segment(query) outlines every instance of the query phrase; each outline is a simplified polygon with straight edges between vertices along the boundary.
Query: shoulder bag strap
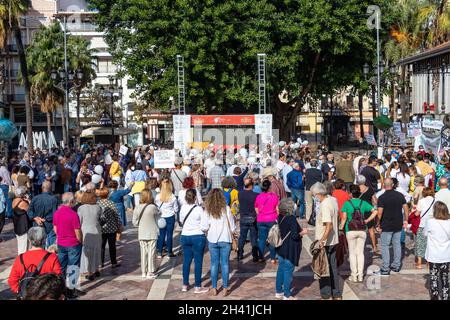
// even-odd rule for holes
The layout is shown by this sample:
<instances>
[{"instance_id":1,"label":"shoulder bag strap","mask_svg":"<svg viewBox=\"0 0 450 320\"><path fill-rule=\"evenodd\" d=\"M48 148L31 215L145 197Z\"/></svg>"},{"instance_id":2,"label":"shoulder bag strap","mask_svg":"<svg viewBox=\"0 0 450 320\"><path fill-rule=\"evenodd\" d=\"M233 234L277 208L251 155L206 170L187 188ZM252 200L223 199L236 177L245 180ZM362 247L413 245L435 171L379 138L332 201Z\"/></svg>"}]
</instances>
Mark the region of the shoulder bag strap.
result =
<instances>
[{"instance_id":1,"label":"shoulder bag strap","mask_svg":"<svg viewBox=\"0 0 450 320\"><path fill-rule=\"evenodd\" d=\"M23 254L20 254L19 256L19 260L20 260L22 267L23 265L24 272L27 272L27 269L24 263L23 256Z\"/></svg>"},{"instance_id":2,"label":"shoulder bag strap","mask_svg":"<svg viewBox=\"0 0 450 320\"><path fill-rule=\"evenodd\" d=\"M175 170L176 169L172 169L172 172L175 173L175 174L177 178L180 182L181 183L183 183L183 181L181 181L181 180L177 174Z\"/></svg>"},{"instance_id":3,"label":"shoulder bag strap","mask_svg":"<svg viewBox=\"0 0 450 320\"><path fill-rule=\"evenodd\" d=\"M226 210L225 215L228 227L228 228L230 235L232 241L233 239L233 234L231 230L231 224L230 224L227 211Z\"/></svg>"},{"instance_id":4,"label":"shoulder bag strap","mask_svg":"<svg viewBox=\"0 0 450 320\"><path fill-rule=\"evenodd\" d=\"M51 254L52 253L48 252L46 254L38 266L36 270L37 274L40 274L42 268L44 264L48 258Z\"/></svg>"},{"instance_id":5,"label":"shoulder bag strap","mask_svg":"<svg viewBox=\"0 0 450 320\"><path fill-rule=\"evenodd\" d=\"M141 211L140 216L139 214L138 224L138 226L142 217L143 213L148 206L150 204L146 204L142 210Z\"/></svg>"},{"instance_id":6,"label":"shoulder bag strap","mask_svg":"<svg viewBox=\"0 0 450 320\"><path fill-rule=\"evenodd\" d=\"M289 235L290 235L291 231L289 231L286 236L282 239L282 243L286 240ZM282 222L283 222L286 217L285 215L280 222L279 225L280 226ZM280 233L281 235L281 231L280 229Z\"/></svg>"},{"instance_id":7,"label":"shoulder bag strap","mask_svg":"<svg viewBox=\"0 0 450 320\"><path fill-rule=\"evenodd\" d=\"M189 211L185 218L184 219L182 224L184 225L186 220L187 220L191 213L197 206L198 205L194 205Z\"/></svg>"},{"instance_id":8,"label":"shoulder bag strap","mask_svg":"<svg viewBox=\"0 0 450 320\"><path fill-rule=\"evenodd\" d=\"M425 215L426 215L433 205L435 201L435 200L434 198L431 204L428 209L427 209L423 215L422 214L420 218L422 219Z\"/></svg>"}]
</instances>

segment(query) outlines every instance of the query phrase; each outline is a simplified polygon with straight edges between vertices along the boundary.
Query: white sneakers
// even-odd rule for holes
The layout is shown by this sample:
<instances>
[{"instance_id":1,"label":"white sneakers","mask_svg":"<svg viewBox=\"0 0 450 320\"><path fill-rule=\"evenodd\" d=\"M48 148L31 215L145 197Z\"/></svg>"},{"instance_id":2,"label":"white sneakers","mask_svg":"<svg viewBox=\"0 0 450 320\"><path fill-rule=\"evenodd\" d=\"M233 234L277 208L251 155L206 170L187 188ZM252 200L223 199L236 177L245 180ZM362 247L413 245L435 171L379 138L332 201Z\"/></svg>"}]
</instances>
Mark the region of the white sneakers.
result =
<instances>
[{"instance_id":1,"label":"white sneakers","mask_svg":"<svg viewBox=\"0 0 450 320\"><path fill-rule=\"evenodd\" d=\"M282 293L275 293L275 298L280 299L284 297L284 294Z\"/></svg>"},{"instance_id":2,"label":"white sneakers","mask_svg":"<svg viewBox=\"0 0 450 320\"><path fill-rule=\"evenodd\" d=\"M156 279L157 277L157 275L153 273L149 273L148 275L147 273L146 279Z\"/></svg>"},{"instance_id":3,"label":"white sneakers","mask_svg":"<svg viewBox=\"0 0 450 320\"><path fill-rule=\"evenodd\" d=\"M209 290L209 288L201 287L195 287L194 290L194 294L198 294L207 293ZM183 284L181 292L182 291L183 292L187 292L188 290L188 286L184 285Z\"/></svg>"}]
</instances>

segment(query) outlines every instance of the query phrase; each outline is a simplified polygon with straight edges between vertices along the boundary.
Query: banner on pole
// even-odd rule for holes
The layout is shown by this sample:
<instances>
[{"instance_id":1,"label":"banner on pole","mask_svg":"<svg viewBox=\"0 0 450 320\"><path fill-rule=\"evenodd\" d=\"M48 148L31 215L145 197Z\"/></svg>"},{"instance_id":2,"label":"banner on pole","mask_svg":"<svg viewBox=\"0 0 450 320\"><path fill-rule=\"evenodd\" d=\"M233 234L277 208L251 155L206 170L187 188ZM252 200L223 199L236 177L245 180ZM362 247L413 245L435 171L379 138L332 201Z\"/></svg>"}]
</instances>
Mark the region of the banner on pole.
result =
<instances>
[{"instance_id":1,"label":"banner on pole","mask_svg":"<svg viewBox=\"0 0 450 320\"><path fill-rule=\"evenodd\" d=\"M260 134L262 139L263 144L264 143L271 143L272 141L272 114L256 114L255 117L255 134Z\"/></svg>"},{"instance_id":2,"label":"banner on pole","mask_svg":"<svg viewBox=\"0 0 450 320\"><path fill-rule=\"evenodd\" d=\"M154 168L157 169L171 169L175 167L174 162L175 164L175 150L155 150L154 153Z\"/></svg>"},{"instance_id":3,"label":"banner on pole","mask_svg":"<svg viewBox=\"0 0 450 320\"><path fill-rule=\"evenodd\" d=\"M191 115L173 115L174 141L174 148L181 150L184 156L186 147L192 142L191 135Z\"/></svg>"},{"instance_id":4,"label":"banner on pole","mask_svg":"<svg viewBox=\"0 0 450 320\"><path fill-rule=\"evenodd\" d=\"M369 134L365 135L366 140L369 145L377 146L377 143L373 135Z\"/></svg>"}]
</instances>

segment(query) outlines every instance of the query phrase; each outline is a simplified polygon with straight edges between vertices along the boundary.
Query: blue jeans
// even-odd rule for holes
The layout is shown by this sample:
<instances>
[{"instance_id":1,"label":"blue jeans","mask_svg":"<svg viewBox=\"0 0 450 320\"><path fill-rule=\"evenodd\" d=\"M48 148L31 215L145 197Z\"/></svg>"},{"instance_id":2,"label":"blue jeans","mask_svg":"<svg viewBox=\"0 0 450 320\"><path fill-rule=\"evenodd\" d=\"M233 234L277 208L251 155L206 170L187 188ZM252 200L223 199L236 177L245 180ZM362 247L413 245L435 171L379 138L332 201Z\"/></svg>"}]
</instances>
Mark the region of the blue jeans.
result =
<instances>
[{"instance_id":1,"label":"blue jeans","mask_svg":"<svg viewBox=\"0 0 450 320\"><path fill-rule=\"evenodd\" d=\"M241 221L240 226L240 233L238 243L238 252L243 253L243 249L247 238L248 232L250 232L250 236L251 244L252 248L256 248L258 246L257 237L256 223L242 223ZM253 251L252 254L254 254Z\"/></svg>"},{"instance_id":2,"label":"blue jeans","mask_svg":"<svg viewBox=\"0 0 450 320\"><path fill-rule=\"evenodd\" d=\"M193 258L194 261L195 287L200 287L201 285L202 272L203 258L206 241L206 235L198 235L186 236L182 235L180 240L183 250L183 285L189 285L190 268Z\"/></svg>"},{"instance_id":3,"label":"blue jeans","mask_svg":"<svg viewBox=\"0 0 450 320\"><path fill-rule=\"evenodd\" d=\"M9 198L9 186L7 185L1 184L0 187L3 192L6 202L6 217L11 218L13 217L12 203L12 199Z\"/></svg>"},{"instance_id":4,"label":"blue jeans","mask_svg":"<svg viewBox=\"0 0 450 320\"><path fill-rule=\"evenodd\" d=\"M298 203L299 214L300 218L304 218L305 206L305 190L303 189L304 190L298 189L300 190L292 189L291 190L292 195L292 199L295 203L299 202ZM297 216L296 212L295 215Z\"/></svg>"},{"instance_id":5,"label":"blue jeans","mask_svg":"<svg viewBox=\"0 0 450 320\"><path fill-rule=\"evenodd\" d=\"M295 268L294 264L289 260L277 255L278 261L278 267L276 277L276 293L280 293L284 292L284 296L288 298L291 296L291 291L290 289L293 277L294 268Z\"/></svg>"},{"instance_id":6,"label":"blue jeans","mask_svg":"<svg viewBox=\"0 0 450 320\"><path fill-rule=\"evenodd\" d=\"M134 209L134 199L133 195L127 195L126 206L126 207L130 209Z\"/></svg>"},{"instance_id":7,"label":"blue jeans","mask_svg":"<svg viewBox=\"0 0 450 320\"><path fill-rule=\"evenodd\" d=\"M231 243L226 242L210 243L209 241L208 247L210 252L211 262L211 274L212 288L217 289L217 285L219 266L220 262L221 272L222 276L223 288L228 288L229 274L229 260L231 249Z\"/></svg>"},{"instance_id":8,"label":"blue jeans","mask_svg":"<svg viewBox=\"0 0 450 320\"><path fill-rule=\"evenodd\" d=\"M271 228L275 223L276 222L259 222L257 223L258 233L258 238L259 258L262 259L264 258L265 247L269 231ZM276 252L274 247L270 245L269 244L270 258L271 260L275 260L276 256Z\"/></svg>"},{"instance_id":9,"label":"blue jeans","mask_svg":"<svg viewBox=\"0 0 450 320\"><path fill-rule=\"evenodd\" d=\"M331 246L324 246L326 253L327 257L329 266L329 270L330 276L328 277L323 277L319 279L320 294L323 299L328 299L332 297L334 298L338 298L342 297L342 293L340 287L340 278L337 265L336 257L336 253L337 245Z\"/></svg>"},{"instance_id":10,"label":"blue jeans","mask_svg":"<svg viewBox=\"0 0 450 320\"><path fill-rule=\"evenodd\" d=\"M56 235L53 230L53 229L47 234L46 245L46 249L55 243L56 239Z\"/></svg>"},{"instance_id":11,"label":"blue jeans","mask_svg":"<svg viewBox=\"0 0 450 320\"><path fill-rule=\"evenodd\" d=\"M70 247L60 246L58 244L58 254L57 252L59 262L60 262L62 274L66 277L66 271L68 266L80 266L80 263L82 247L80 243L78 245Z\"/></svg>"},{"instance_id":12,"label":"blue jeans","mask_svg":"<svg viewBox=\"0 0 450 320\"><path fill-rule=\"evenodd\" d=\"M71 191L70 190L70 184L69 183L65 183L64 186L64 193Z\"/></svg>"},{"instance_id":13,"label":"blue jeans","mask_svg":"<svg viewBox=\"0 0 450 320\"><path fill-rule=\"evenodd\" d=\"M166 227L162 229L161 228L159 229L160 233L159 238L158 236L157 246L158 252L161 256L162 254L164 245L165 245L167 241L167 251L172 254L173 246L173 234L175 222L175 216L172 216L168 218L164 218L166 221Z\"/></svg>"},{"instance_id":14,"label":"blue jeans","mask_svg":"<svg viewBox=\"0 0 450 320\"><path fill-rule=\"evenodd\" d=\"M390 267L395 268L401 268L401 245L400 241L401 237L401 230L396 232L381 232L381 250L383 263L382 270L385 271L390 271ZM394 258L392 264L390 262L390 244L392 243Z\"/></svg>"}]
</instances>

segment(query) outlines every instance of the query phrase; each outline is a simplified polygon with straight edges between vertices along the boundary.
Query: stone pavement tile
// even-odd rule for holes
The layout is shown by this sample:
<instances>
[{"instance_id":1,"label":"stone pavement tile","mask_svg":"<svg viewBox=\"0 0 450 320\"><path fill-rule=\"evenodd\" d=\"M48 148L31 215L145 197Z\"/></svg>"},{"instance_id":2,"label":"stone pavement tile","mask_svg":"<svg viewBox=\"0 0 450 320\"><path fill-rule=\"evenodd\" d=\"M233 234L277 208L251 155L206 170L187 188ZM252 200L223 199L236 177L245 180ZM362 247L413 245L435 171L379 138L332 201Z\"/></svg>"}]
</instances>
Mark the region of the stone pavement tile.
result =
<instances>
[{"instance_id":1,"label":"stone pavement tile","mask_svg":"<svg viewBox=\"0 0 450 320\"><path fill-rule=\"evenodd\" d=\"M361 300L429 300L428 290L426 284L428 276L421 274L406 275L400 274L393 274L388 277L379 277L379 282L373 278L367 282L367 276L364 283L354 283L348 282L348 284Z\"/></svg>"}]
</instances>

